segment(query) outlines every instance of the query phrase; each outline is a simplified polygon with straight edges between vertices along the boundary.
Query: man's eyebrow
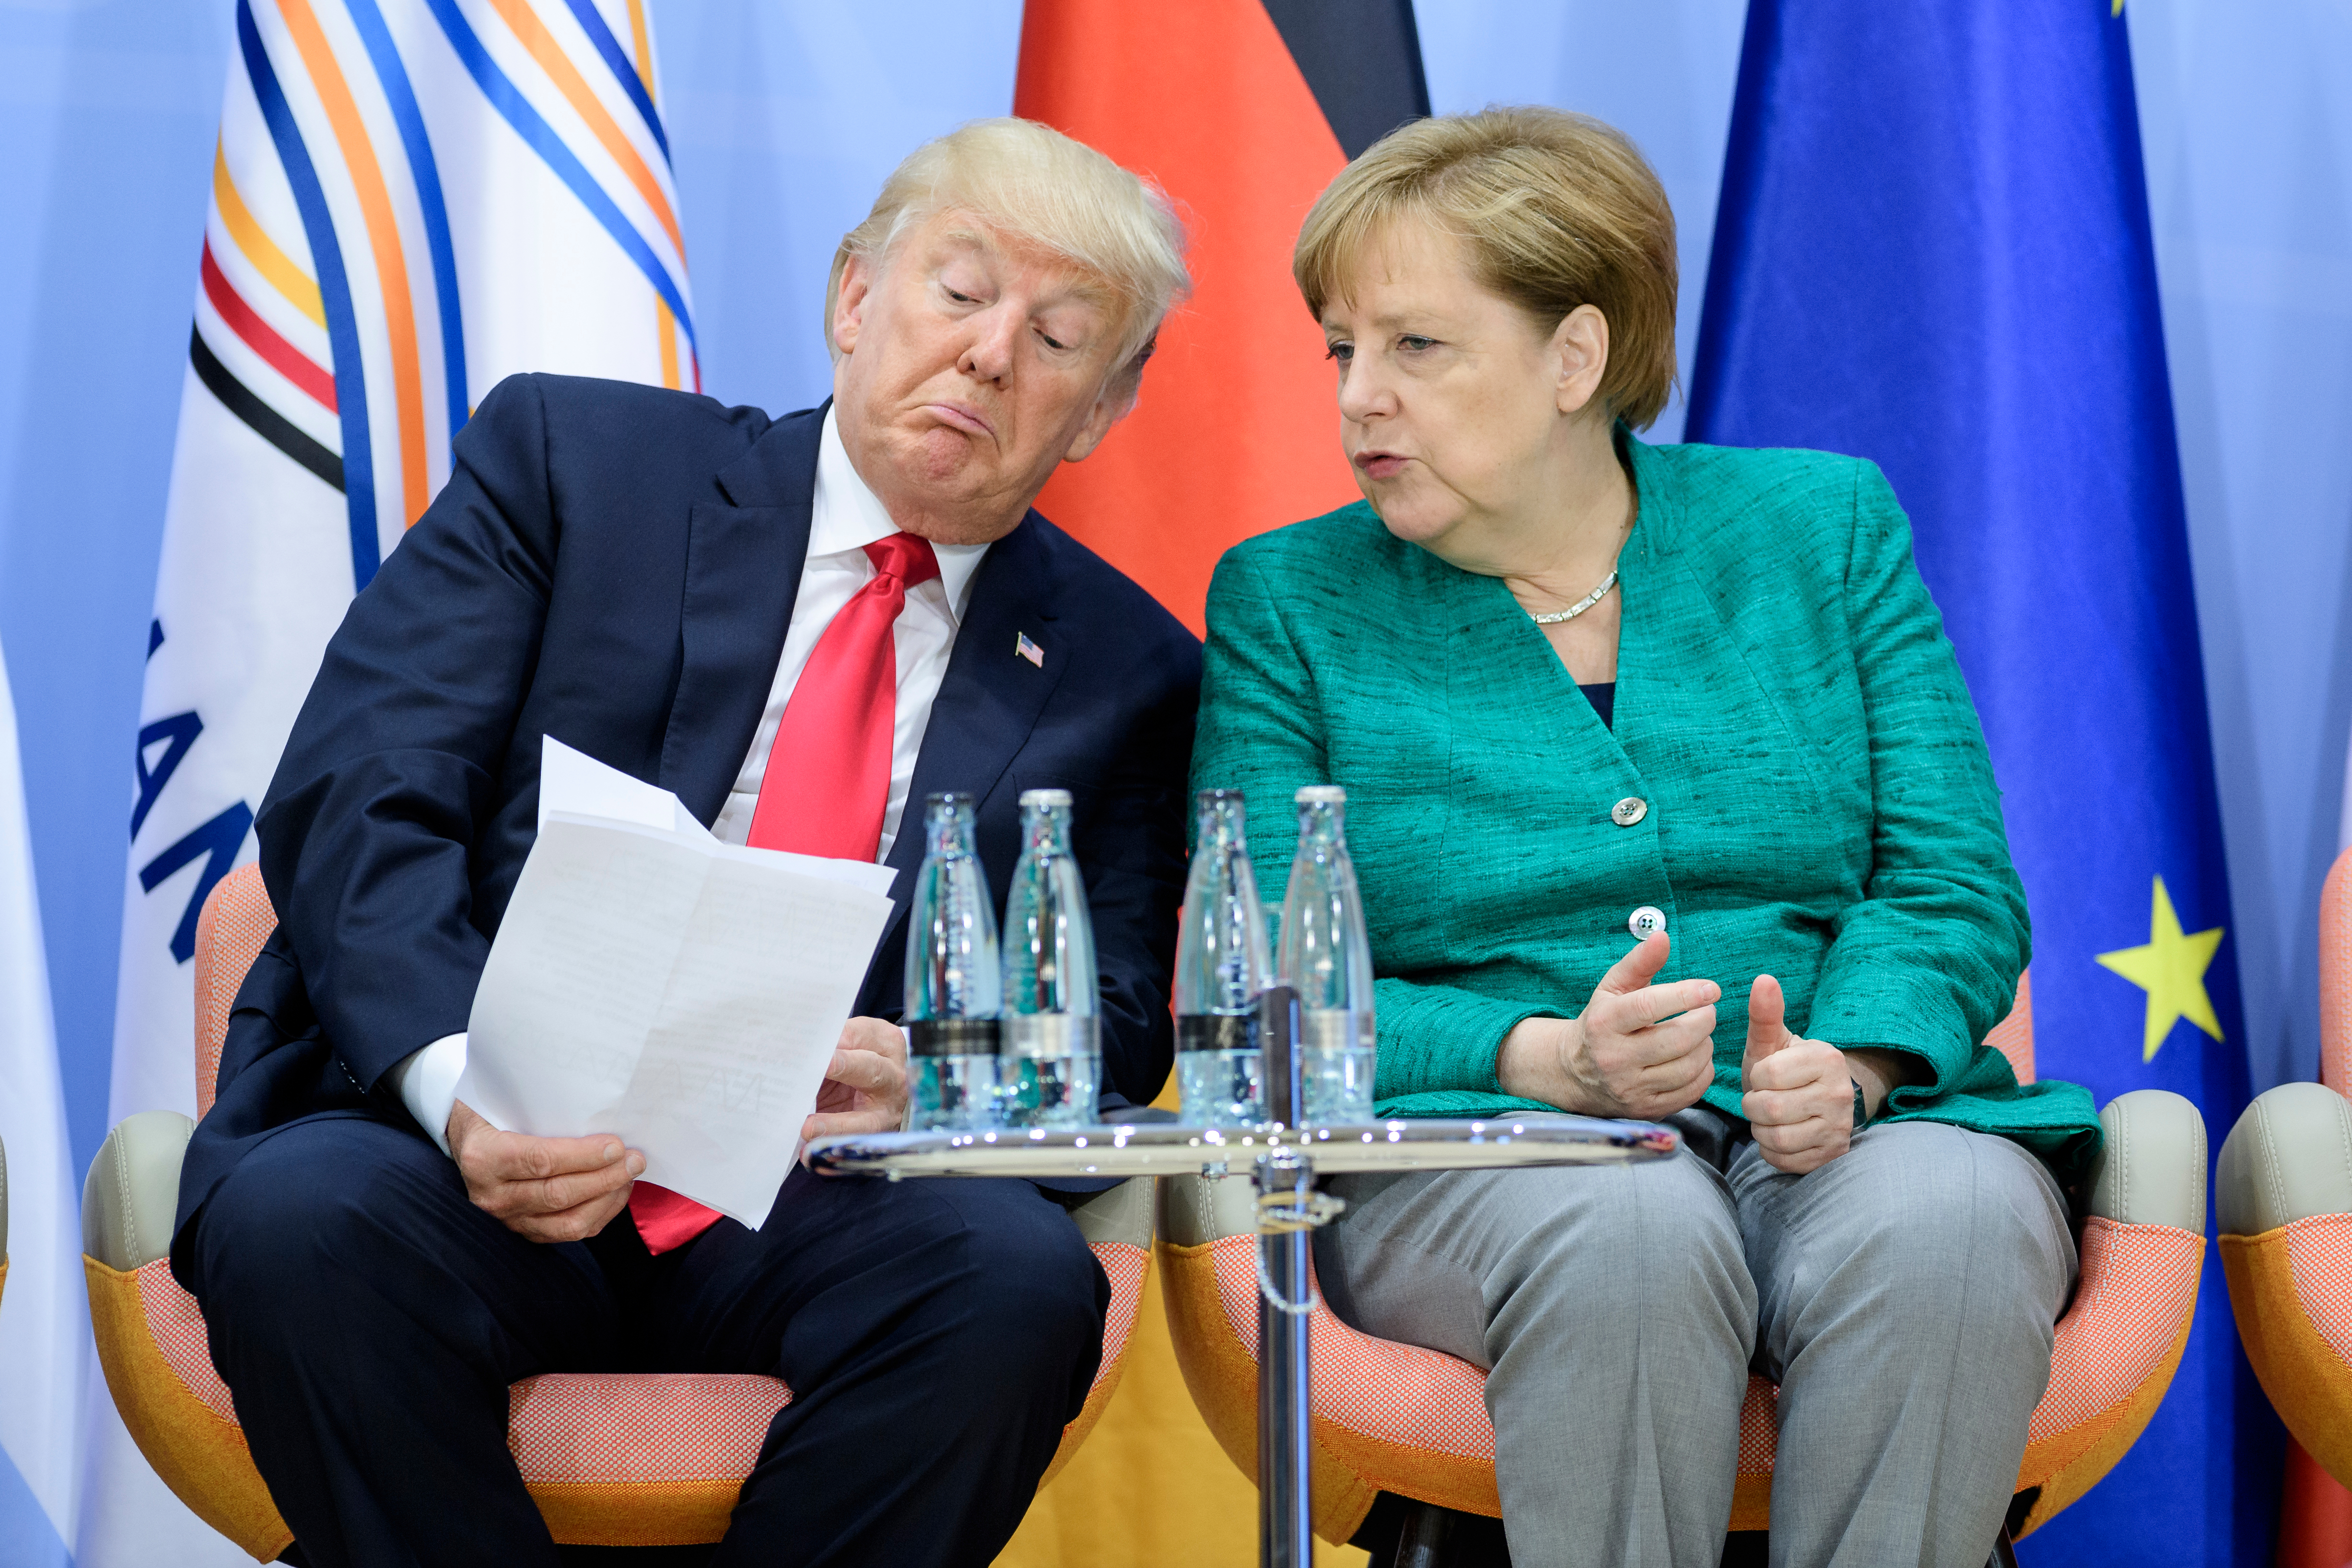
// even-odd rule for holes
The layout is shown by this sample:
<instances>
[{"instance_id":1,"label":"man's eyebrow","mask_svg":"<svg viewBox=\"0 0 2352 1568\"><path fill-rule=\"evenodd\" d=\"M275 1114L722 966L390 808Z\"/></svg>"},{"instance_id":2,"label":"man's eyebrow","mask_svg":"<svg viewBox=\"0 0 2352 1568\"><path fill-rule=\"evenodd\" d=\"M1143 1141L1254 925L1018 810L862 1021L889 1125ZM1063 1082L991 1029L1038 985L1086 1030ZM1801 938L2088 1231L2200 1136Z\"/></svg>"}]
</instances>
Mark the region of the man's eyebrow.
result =
<instances>
[{"instance_id":1,"label":"man's eyebrow","mask_svg":"<svg viewBox=\"0 0 2352 1568\"><path fill-rule=\"evenodd\" d=\"M1061 302L1065 297L1100 310L1116 311L1123 300L1116 286L1082 267L1068 267L1064 270L1057 288L1050 291L1043 303L1045 309ZM1009 258L1005 246L995 237L980 228L957 226L940 231L940 241L968 247L993 259Z\"/></svg>"},{"instance_id":2,"label":"man's eyebrow","mask_svg":"<svg viewBox=\"0 0 2352 1568\"><path fill-rule=\"evenodd\" d=\"M1073 269L1065 275L1065 280L1056 293L1066 295L1087 305L1108 310L1114 310L1119 302L1118 291L1104 279L1085 269ZM1058 299L1049 295L1047 304L1059 303Z\"/></svg>"}]
</instances>

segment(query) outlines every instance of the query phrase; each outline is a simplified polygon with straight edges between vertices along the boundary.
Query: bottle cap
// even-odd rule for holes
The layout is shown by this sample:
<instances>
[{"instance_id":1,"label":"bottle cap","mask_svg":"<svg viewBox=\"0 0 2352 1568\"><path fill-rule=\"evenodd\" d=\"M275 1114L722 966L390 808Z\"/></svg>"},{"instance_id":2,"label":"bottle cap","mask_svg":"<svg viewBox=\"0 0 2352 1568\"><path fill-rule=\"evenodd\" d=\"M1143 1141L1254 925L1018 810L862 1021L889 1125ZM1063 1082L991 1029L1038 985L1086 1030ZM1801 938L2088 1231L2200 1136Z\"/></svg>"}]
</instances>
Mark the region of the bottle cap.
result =
<instances>
[{"instance_id":1,"label":"bottle cap","mask_svg":"<svg viewBox=\"0 0 2352 1568\"><path fill-rule=\"evenodd\" d=\"M1303 786L1294 795L1295 803L1300 805L1345 805L1348 792L1341 786L1326 784Z\"/></svg>"},{"instance_id":2,"label":"bottle cap","mask_svg":"<svg viewBox=\"0 0 2352 1568\"><path fill-rule=\"evenodd\" d=\"M1024 790L1019 796L1019 805L1023 807L1067 807L1073 803L1069 791L1055 788Z\"/></svg>"},{"instance_id":3,"label":"bottle cap","mask_svg":"<svg viewBox=\"0 0 2352 1568\"><path fill-rule=\"evenodd\" d=\"M1202 806L1227 803L1239 804L1244 800L1244 791L1223 787L1200 790L1196 796L1196 805Z\"/></svg>"},{"instance_id":4,"label":"bottle cap","mask_svg":"<svg viewBox=\"0 0 2352 1568\"><path fill-rule=\"evenodd\" d=\"M973 798L968 792L940 792L926 795L926 805L929 808L936 808L958 806L970 806L973 805Z\"/></svg>"}]
</instances>

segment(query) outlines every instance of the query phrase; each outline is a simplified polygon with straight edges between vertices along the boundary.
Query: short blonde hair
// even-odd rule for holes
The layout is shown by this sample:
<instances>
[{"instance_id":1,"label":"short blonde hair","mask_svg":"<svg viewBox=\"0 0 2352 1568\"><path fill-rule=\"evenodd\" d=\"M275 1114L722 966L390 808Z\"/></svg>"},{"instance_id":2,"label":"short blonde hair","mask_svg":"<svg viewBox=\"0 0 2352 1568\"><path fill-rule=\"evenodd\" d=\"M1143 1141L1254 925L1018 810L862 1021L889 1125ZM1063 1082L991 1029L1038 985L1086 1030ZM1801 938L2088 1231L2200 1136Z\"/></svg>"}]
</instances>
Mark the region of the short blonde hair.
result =
<instances>
[{"instance_id":1,"label":"short blonde hair","mask_svg":"<svg viewBox=\"0 0 2352 1568\"><path fill-rule=\"evenodd\" d=\"M1464 243L1480 284L1526 310L1547 333L1580 304L1594 305L1610 325L1610 353L1599 393L1609 413L1641 429L1655 419L1675 389L1677 257L1674 215L1661 183L1631 140L1594 118L1538 106L1420 120L1391 132L1348 165L1319 197L1305 221L1294 255L1294 276L1310 310L1319 320L1329 299L1346 296L1366 251L1402 216L1416 216Z\"/></svg>"},{"instance_id":2,"label":"short blonde hair","mask_svg":"<svg viewBox=\"0 0 2352 1568\"><path fill-rule=\"evenodd\" d=\"M966 212L1010 241L1044 248L1102 280L1123 312L1124 334L1115 362L1129 375L1139 374L1166 312L1190 290L1183 229L1171 201L1160 187L1073 138L1035 121L1006 117L975 121L917 148L889 174L866 219L845 236L835 254L826 291L825 338L836 359L832 321L846 265L853 256L882 267L902 237L944 211Z\"/></svg>"}]
</instances>

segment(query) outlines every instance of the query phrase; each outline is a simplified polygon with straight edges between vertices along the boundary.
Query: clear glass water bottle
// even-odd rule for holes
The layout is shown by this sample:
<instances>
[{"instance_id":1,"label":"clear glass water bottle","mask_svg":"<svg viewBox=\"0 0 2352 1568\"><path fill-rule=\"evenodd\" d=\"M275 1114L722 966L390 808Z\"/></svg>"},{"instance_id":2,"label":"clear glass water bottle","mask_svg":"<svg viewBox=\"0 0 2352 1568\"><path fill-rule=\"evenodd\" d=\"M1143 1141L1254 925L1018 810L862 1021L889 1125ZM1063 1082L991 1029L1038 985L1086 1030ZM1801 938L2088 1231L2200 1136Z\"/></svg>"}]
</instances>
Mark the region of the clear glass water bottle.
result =
<instances>
[{"instance_id":1,"label":"clear glass water bottle","mask_svg":"<svg viewBox=\"0 0 2352 1568\"><path fill-rule=\"evenodd\" d=\"M1235 790L1206 790L1197 796L1198 829L1180 922L1174 985L1181 1120L1189 1126L1255 1126L1266 1119L1257 1029L1258 1000L1271 980L1266 926L1245 841L1244 794Z\"/></svg>"},{"instance_id":2,"label":"clear glass water bottle","mask_svg":"<svg viewBox=\"0 0 2352 1568\"><path fill-rule=\"evenodd\" d=\"M997 1124L1002 968L995 921L986 874L974 847L974 800L969 794L935 794L927 797L925 816L926 854L917 875L909 913L903 1015L909 1038L912 1124L917 1130L982 1128Z\"/></svg>"},{"instance_id":3,"label":"clear glass water bottle","mask_svg":"<svg viewBox=\"0 0 2352 1568\"><path fill-rule=\"evenodd\" d=\"M1012 879L1004 913L1000 1099L1007 1122L1023 1126L1062 1127L1092 1124L1097 1119L1100 1066L1097 968L1085 888L1070 842L1071 796L1063 789L1027 790L1021 795L1022 847Z\"/></svg>"},{"instance_id":4,"label":"clear glass water bottle","mask_svg":"<svg viewBox=\"0 0 2352 1568\"><path fill-rule=\"evenodd\" d=\"M1345 839L1345 790L1319 784L1297 790L1298 841L1284 902L1276 968L1279 983L1296 990L1298 1008L1298 1040L1306 1121L1309 1125L1370 1121L1373 1119L1375 1046L1373 975L1361 900Z\"/></svg>"}]
</instances>

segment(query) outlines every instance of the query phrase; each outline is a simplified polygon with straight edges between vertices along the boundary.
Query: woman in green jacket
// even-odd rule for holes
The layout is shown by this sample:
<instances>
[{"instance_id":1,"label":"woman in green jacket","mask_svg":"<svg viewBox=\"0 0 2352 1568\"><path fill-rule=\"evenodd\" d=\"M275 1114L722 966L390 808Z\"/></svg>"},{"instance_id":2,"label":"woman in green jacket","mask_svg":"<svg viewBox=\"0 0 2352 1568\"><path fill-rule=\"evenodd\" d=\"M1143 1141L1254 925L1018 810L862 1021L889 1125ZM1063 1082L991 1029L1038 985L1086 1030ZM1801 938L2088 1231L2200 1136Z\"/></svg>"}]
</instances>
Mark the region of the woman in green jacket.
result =
<instances>
[{"instance_id":1,"label":"woman in green jacket","mask_svg":"<svg viewBox=\"0 0 2352 1568\"><path fill-rule=\"evenodd\" d=\"M1781 1384L1770 1558L1775 1564L1984 1563L2002 1520L2076 1262L2064 1194L2097 1148L2098 1121L2084 1089L2054 1081L2022 1087L1983 1037L2011 1006L2028 953L2027 917L1979 726L1889 486L1871 463L1812 452L1647 446L1632 436L1663 408L1674 377L1675 235L1664 193L1631 143L1598 121L1543 110L1507 110L1408 125L1356 160L1321 197L1301 233L1295 271L1336 361L1343 442L1366 500L1230 551L1213 584L1195 785L1246 790L1266 867L1286 861L1288 800L1300 784L1343 784L1378 976L1378 1095L1384 1116L1548 1111L1674 1119L1686 1150L1650 1166L1345 1179L1349 1215L1318 1237L1318 1271L1337 1310L1369 1332L1444 1350L1486 1368L1505 1522L1516 1563L1715 1564L1731 1507L1739 1410L1750 1365Z\"/></svg>"}]
</instances>

